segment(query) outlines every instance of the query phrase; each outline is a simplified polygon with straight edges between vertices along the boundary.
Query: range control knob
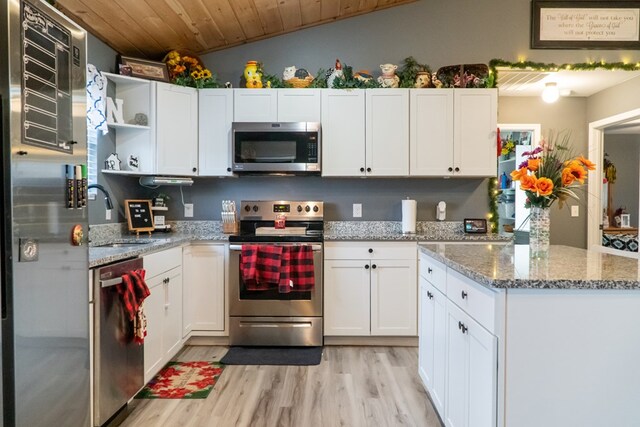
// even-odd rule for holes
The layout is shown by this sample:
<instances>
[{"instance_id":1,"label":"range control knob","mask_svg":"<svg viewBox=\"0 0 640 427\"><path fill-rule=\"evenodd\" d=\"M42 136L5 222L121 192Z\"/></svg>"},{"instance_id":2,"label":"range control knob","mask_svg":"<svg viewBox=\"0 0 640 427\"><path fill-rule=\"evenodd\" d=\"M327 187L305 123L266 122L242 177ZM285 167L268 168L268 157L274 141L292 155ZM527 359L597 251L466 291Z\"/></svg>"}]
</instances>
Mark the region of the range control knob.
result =
<instances>
[{"instance_id":1,"label":"range control knob","mask_svg":"<svg viewBox=\"0 0 640 427\"><path fill-rule=\"evenodd\" d=\"M316 205L314 205L313 210L314 212L318 212L319 210L318 206Z\"/></svg>"},{"instance_id":2,"label":"range control knob","mask_svg":"<svg viewBox=\"0 0 640 427\"><path fill-rule=\"evenodd\" d=\"M297 212L300 212L298 213L302 212L303 209L301 205L298 205L297 208Z\"/></svg>"},{"instance_id":3,"label":"range control knob","mask_svg":"<svg viewBox=\"0 0 640 427\"><path fill-rule=\"evenodd\" d=\"M253 205L253 211L256 212L258 211L259 207L257 205Z\"/></svg>"},{"instance_id":4,"label":"range control knob","mask_svg":"<svg viewBox=\"0 0 640 427\"><path fill-rule=\"evenodd\" d=\"M246 212L250 212L251 208L249 205L245 205L244 209Z\"/></svg>"},{"instance_id":5,"label":"range control knob","mask_svg":"<svg viewBox=\"0 0 640 427\"><path fill-rule=\"evenodd\" d=\"M310 212L311 209L309 205L308 205L304 208L305 210L305 212Z\"/></svg>"}]
</instances>

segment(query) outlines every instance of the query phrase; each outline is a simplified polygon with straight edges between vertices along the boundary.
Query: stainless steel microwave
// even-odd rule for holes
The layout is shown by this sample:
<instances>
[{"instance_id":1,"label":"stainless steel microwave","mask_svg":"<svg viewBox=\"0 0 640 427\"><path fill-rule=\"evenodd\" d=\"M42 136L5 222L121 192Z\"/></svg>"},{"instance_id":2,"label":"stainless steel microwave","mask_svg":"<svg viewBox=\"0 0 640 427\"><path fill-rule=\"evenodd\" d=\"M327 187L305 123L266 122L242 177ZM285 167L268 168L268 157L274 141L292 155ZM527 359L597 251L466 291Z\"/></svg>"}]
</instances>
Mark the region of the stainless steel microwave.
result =
<instances>
[{"instance_id":1,"label":"stainless steel microwave","mask_svg":"<svg viewBox=\"0 0 640 427\"><path fill-rule=\"evenodd\" d=\"M270 173L319 174L321 170L321 132L320 123L316 122L233 122L232 127L232 170L236 173Z\"/></svg>"}]
</instances>

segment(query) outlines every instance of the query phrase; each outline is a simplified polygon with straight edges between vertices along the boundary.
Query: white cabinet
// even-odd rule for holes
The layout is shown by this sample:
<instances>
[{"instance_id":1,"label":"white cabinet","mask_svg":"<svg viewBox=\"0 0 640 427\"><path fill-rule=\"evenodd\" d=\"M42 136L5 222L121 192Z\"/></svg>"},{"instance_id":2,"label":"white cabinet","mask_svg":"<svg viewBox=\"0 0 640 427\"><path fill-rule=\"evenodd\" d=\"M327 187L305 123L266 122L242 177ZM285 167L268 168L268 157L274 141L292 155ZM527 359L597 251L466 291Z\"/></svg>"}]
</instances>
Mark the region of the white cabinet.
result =
<instances>
[{"instance_id":1,"label":"white cabinet","mask_svg":"<svg viewBox=\"0 0 640 427\"><path fill-rule=\"evenodd\" d=\"M231 167L232 160L231 147L231 131L233 119L233 103L234 99L232 90L224 89L199 89L198 94L198 176L232 176Z\"/></svg>"},{"instance_id":2,"label":"white cabinet","mask_svg":"<svg viewBox=\"0 0 640 427\"><path fill-rule=\"evenodd\" d=\"M327 242L325 246L324 285L324 334L330 336L414 336L417 332L417 292L415 243L361 242L351 242L347 243Z\"/></svg>"},{"instance_id":3,"label":"white cabinet","mask_svg":"<svg viewBox=\"0 0 640 427\"><path fill-rule=\"evenodd\" d=\"M193 88L158 82L157 87L157 167L156 172L161 174L193 176L197 174L198 158L198 95L197 90Z\"/></svg>"},{"instance_id":4,"label":"white cabinet","mask_svg":"<svg viewBox=\"0 0 640 427\"><path fill-rule=\"evenodd\" d=\"M182 249L178 247L150 254L143 257L144 267L146 271L146 281L151 293L145 300L144 308L147 319L147 334L144 347L144 360L145 382L149 381L179 350L182 345L182 295L183 291L182 268Z\"/></svg>"},{"instance_id":5,"label":"white cabinet","mask_svg":"<svg viewBox=\"0 0 640 427\"><path fill-rule=\"evenodd\" d=\"M366 145L365 152L366 162L365 171L367 176L407 176L409 172L409 92L405 89L371 89L366 91Z\"/></svg>"},{"instance_id":6,"label":"white cabinet","mask_svg":"<svg viewBox=\"0 0 640 427\"><path fill-rule=\"evenodd\" d=\"M224 331L225 307L224 278L225 266L225 246L221 244L196 244L188 246L183 249L183 267L184 271L182 336L186 336L190 333L194 334L200 331Z\"/></svg>"},{"instance_id":7,"label":"white cabinet","mask_svg":"<svg viewBox=\"0 0 640 427\"><path fill-rule=\"evenodd\" d=\"M323 157L322 176L407 176L409 172L409 91L402 89L338 90L328 89L323 91L322 108Z\"/></svg>"},{"instance_id":8,"label":"white cabinet","mask_svg":"<svg viewBox=\"0 0 640 427\"><path fill-rule=\"evenodd\" d=\"M321 122L321 91L318 89L296 89L276 89L278 102L277 109L279 122Z\"/></svg>"},{"instance_id":9,"label":"white cabinet","mask_svg":"<svg viewBox=\"0 0 640 427\"><path fill-rule=\"evenodd\" d=\"M322 91L322 176L364 176L365 172L365 90L349 90L327 89Z\"/></svg>"},{"instance_id":10,"label":"white cabinet","mask_svg":"<svg viewBox=\"0 0 640 427\"><path fill-rule=\"evenodd\" d=\"M239 122L278 122L278 95L276 89L234 89L234 121Z\"/></svg>"},{"instance_id":11,"label":"white cabinet","mask_svg":"<svg viewBox=\"0 0 640 427\"><path fill-rule=\"evenodd\" d=\"M431 89L429 90L411 90L410 113L411 130L410 135L410 175L415 176L495 176L497 148L496 132L497 124L497 91L493 89Z\"/></svg>"},{"instance_id":12,"label":"white cabinet","mask_svg":"<svg viewBox=\"0 0 640 427\"><path fill-rule=\"evenodd\" d=\"M109 132L115 135L116 152L121 160L121 171L130 171L128 160L130 156L138 157L139 173L154 173L156 165L156 142L155 137L156 125L156 83L149 80L107 73L102 73L108 80L108 97L122 100L122 115L124 123L115 123L109 116L108 120ZM147 125L133 125L136 114L144 114L147 118ZM103 159L98 159L98 166L103 167L102 163Z\"/></svg>"}]
</instances>

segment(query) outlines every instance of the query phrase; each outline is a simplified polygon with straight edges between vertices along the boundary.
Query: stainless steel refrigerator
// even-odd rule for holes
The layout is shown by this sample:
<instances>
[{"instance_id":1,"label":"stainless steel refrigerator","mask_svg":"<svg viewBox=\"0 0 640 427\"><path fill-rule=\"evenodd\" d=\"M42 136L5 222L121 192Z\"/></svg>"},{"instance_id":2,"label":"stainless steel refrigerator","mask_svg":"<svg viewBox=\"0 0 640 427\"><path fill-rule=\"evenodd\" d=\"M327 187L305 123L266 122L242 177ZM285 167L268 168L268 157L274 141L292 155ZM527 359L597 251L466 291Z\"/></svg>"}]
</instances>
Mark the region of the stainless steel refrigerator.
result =
<instances>
[{"instance_id":1,"label":"stainless steel refrigerator","mask_svg":"<svg viewBox=\"0 0 640 427\"><path fill-rule=\"evenodd\" d=\"M86 33L43 1L6 0L0 6L0 78L2 153L2 181L0 188L2 226L0 230L2 309L2 407L4 427L19 426L90 426L90 414L88 248L81 241L81 232L87 233L88 221L81 165L86 164Z\"/></svg>"}]
</instances>

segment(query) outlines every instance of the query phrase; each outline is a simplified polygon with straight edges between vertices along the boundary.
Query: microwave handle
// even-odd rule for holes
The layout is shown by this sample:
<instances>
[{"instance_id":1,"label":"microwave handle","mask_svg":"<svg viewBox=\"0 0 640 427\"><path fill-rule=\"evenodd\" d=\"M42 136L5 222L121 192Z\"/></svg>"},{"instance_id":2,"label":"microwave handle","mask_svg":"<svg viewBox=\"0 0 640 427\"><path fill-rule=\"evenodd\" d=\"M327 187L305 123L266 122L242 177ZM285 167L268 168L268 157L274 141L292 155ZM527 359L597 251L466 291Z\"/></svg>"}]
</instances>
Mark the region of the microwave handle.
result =
<instances>
[{"instance_id":1,"label":"microwave handle","mask_svg":"<svg viewBox=\"0 0 640 427\"><path fill-rule=\"evenodd\" d=\"M232 251L241 251L242 247L242 245L229 245L229 250ZM312 251L317 252L322 250L322 245L311 245L312 249ZM284 245L279 245L282 246L299 246L302 244L286 244Z\"/></svg>"}]
</instances>

